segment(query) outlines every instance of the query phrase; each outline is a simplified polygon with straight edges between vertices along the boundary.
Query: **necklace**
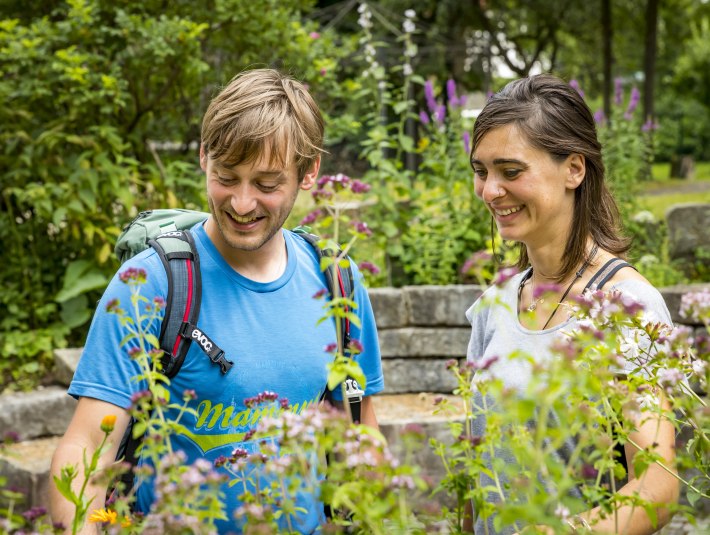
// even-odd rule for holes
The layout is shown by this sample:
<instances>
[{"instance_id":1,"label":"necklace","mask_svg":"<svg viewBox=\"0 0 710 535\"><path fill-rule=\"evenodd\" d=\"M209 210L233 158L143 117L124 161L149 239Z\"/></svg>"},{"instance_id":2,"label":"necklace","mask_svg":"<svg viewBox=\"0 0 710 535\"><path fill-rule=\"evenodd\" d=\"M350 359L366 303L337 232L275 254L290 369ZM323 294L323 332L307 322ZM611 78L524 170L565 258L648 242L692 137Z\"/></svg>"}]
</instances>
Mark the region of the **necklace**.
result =
<instances>
[{"instance_id":1,"label":"necklace","mask_svg":"<svg viewBox=\"0 0 710 535\"><path fill-rule=\"evenodd\" d=\"M541 330L545 330L574 285L577 280L580 279L596 255L598 250L598 245L595 244L589 255L578 271L576 272L574 277L563 293L561 297L552 312L543 326ZM520 300L524 284L530 279L532 296L534 296L534 287L533 268L531 267L528 275L521 280L518 291L518 299ZM544 302L544 298L541 297L533 301L526 309L529 312L533 312L539 304Z\"/></svg>"}]
</instances>

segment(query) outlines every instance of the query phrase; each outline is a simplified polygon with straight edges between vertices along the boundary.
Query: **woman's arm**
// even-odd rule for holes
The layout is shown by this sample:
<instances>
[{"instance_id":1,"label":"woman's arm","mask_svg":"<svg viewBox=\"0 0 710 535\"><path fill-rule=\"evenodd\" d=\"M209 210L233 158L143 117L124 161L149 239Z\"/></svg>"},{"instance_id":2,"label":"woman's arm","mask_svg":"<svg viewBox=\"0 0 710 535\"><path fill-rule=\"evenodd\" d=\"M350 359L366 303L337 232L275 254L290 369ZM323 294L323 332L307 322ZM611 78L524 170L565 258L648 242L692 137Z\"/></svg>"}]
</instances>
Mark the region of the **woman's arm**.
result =
<instances>
[{"instance_id":1,"label":"woman's arm","mask_svg":"<svg viewBox=\"0 0 710 535\"><path fill-rule=\"evenodd\" d=\"M636 430L629 435L629 442L626 446L626 454L629 478L628 483L619 490L620 494L629 496L638 495L642 500L656 504L657 526L653 524L645 509L640 506L624 505L603 519L598 507L580 515L589 523L595 533L617 533L627 535L644 535L653 533L669 521L671 514L667 506L677 502L679 493L679 483L674 466L675 452L675 429L670 421L657 413L645 413ZM633 459L639 448L644 449L648 448L660 456L663 467L656 463L650 464L644 473L638 476L634 473ZM670 406L662 392L659 396L660 406L665 414L670 410Z\"/></svg>"}]
</instances>

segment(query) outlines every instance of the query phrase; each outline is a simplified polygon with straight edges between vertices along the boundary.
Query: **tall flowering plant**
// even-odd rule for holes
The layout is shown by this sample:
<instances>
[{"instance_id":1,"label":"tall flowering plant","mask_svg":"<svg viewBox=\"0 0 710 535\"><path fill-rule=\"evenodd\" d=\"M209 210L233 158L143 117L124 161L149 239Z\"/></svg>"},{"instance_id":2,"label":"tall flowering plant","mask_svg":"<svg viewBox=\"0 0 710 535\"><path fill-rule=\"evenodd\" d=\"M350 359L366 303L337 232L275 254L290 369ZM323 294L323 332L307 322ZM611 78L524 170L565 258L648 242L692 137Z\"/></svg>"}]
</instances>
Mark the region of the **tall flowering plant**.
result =
<instances>
[{"instance_id":1,"label":"tall flowering plant","mask_svg":"<svg viewBox=\"0 0 710 535\"><path fill-rule=\"evenodd\" d=\"M708 343L697 343L683 327L673 329L647 314L637 302L621 294L596 292L582 296L574 308L579 327L566 333L553 349L553 357L543 362L520 352L470 362L460 367L454 360L448 365L459 381L457 393L467 400L464 424L453 425L454 443L451 447L436 443L448 471L438 490L453 496L455 505L450 518L454 532L461 532L464 504L470 500L479 518L498 527L509 526L518 532L567 533L575 515L597 506L601 516L614 519L617 533L629 530L613 513L623 505L645 509L655 523L657 505L635 493L631 495L619 492L631 469L644 488L648 468L654 464L680 480L691 507L669 504L670 509L693 517L693 506L699 499L710 499L710 414L706 399L697 393L706 390L710 376ZM659 422L663 419L672 422L678 432L691 438L679 442L674 466L648 447L635 443L631 432L648 421ZM522 375L529 375L529 382L516 386L504 382L496 367L500 360L516 363ZM685 308L709 324L708 292L684 298ZM632 467L625 466L618 452L628 446L636 451ZM669 400L670 411L658 403L661 396ZM442 400L439 411L451 410ZM505 306L491 301L484 306ZM593 531L596 519L589 519Z\"/></svg>"},{"instance_id":2,"label":"tall flowering plant","mask_svg":"<svg viewBox=\"0 0 710 535\"><path fill-rule=\"evenodd\" d=\"M364 66L361 96L370 111L365 118L366 139L362 143L362 153L371 166L365 177L372 186L376 204L370 209L372 226L380 249L385 251L385 264L387 283L397 285L405 283L450 283L459 281L458 269L469 252L481 248L485 241L487 218L483 216L484 209L475 201L468 159L468 127L461 112L465 104L465 97L458 94L455 82L449 79L444 90L416 74L417 47L413 39L417 31L415 10L406 10L399 38L402 48L400 64L387 70L378 62L377 45L372 33L374 6L363 2L360 7L362 32L361 47Z\"/></svg>"}]
</instances>

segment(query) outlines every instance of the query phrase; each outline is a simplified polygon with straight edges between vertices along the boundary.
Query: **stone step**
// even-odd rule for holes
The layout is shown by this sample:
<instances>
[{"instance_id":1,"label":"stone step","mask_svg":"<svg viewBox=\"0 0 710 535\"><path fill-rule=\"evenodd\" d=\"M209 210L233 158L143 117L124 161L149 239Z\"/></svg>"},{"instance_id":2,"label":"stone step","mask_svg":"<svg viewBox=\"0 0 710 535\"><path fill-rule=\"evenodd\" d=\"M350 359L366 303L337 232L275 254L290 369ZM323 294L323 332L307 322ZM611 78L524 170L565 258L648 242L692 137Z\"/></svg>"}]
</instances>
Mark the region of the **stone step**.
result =
<instances>
[{"instance_id":1,"label":"stone step","mask_svg":"<svg viewBox=\"0 0 710 535\"><path fill-rule=\"evenodd\" d=\"M76 401L66 393L66 388L62 386L43 387L31 392L21 392L0 395L0 428L4 434L9 432L16 433L22 441L42 437L60 435L64 433L74 412Z\"/></svg>"}]
</instances>

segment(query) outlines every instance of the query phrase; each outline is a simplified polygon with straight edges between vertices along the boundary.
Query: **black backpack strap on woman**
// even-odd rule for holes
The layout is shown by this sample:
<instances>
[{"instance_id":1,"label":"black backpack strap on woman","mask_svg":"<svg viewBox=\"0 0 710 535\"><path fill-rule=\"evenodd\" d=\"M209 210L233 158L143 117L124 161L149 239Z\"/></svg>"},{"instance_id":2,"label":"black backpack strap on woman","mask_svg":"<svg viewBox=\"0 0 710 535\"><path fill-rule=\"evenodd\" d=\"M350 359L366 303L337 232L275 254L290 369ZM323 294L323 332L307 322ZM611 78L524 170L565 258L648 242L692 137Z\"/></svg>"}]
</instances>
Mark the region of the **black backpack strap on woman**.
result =
<instances>
[{"instance_id":1,"label":"black backpack strap on woman","mask_svg":"<svg viewBox=\"0 0 710 535\"><path fill-rule=\"evenodd\" d=\"M601 290L608 281L621 269L626 267L630 267L635 270L635 267L622 259L614 257L606 262L592 277L584 288L585 291L589 290L593 292L597 290Z\"/></svg>"}]
</instances>

